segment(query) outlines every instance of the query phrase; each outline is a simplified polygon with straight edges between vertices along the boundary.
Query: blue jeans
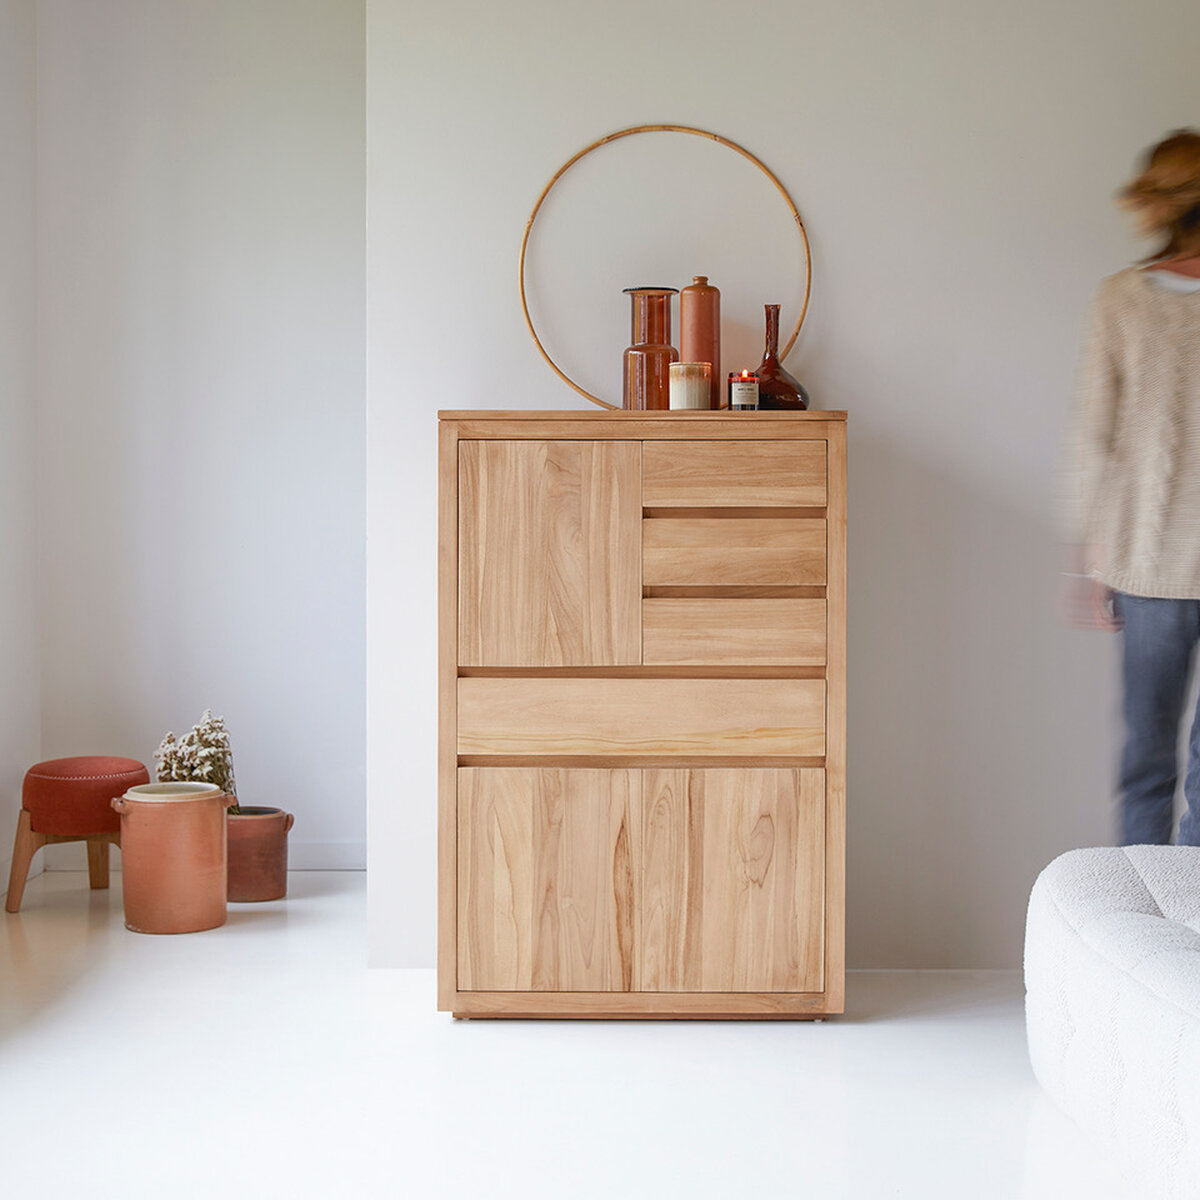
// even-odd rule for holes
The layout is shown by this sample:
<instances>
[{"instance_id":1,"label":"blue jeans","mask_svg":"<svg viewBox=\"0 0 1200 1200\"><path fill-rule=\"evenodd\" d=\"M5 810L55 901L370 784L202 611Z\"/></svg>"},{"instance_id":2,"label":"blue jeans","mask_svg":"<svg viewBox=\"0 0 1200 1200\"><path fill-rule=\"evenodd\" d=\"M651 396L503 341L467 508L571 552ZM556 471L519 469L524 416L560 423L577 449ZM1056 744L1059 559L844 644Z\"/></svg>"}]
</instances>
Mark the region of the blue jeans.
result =
<instances>
[{"instance_id":1,"label":"blue jeans","mask_svg":"<svg viewBox=\"0 0 1200 1200\"><path fill-rule=\"evenodd\" d=\"M1170 843L1178 772L1177 753L1180 724L1187 696L1192 657L1200 636L1200 600L1151 598L1120 594L1115 597L1116 611L1123 623L1123 711L1126 728L1126 740L1120 763L1120 839L1122 845ZM1187 806L1180 823L1178 842L1182 845L1200 845L1200 705L1191 726L1184 790Z\"/></svg>"}]
</instances>

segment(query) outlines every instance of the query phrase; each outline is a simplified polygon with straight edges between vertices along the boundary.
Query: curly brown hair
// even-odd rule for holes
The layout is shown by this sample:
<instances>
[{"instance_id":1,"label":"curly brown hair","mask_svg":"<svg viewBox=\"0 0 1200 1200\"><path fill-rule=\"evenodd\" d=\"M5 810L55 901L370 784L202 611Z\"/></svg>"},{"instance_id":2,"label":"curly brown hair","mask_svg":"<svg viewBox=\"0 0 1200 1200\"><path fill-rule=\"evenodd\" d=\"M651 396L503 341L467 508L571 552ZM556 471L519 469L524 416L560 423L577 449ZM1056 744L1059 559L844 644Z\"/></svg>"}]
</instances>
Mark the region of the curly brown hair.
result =
<instances>
[{"instance_id":1,"label":"curly brown hair","mask_svg":"<svg viewBox=\"0 0 1200 1200\"><path fill-rule=\"evenodd\" d=\"M1134 213L1143 232L1163 239L1156 251L1147 257L1147 261L1200 253L1200 133L1187 127L1173 132L1145 153L1140 173L1118 193L1119 203Z\"/></svg>"}]
</instances>

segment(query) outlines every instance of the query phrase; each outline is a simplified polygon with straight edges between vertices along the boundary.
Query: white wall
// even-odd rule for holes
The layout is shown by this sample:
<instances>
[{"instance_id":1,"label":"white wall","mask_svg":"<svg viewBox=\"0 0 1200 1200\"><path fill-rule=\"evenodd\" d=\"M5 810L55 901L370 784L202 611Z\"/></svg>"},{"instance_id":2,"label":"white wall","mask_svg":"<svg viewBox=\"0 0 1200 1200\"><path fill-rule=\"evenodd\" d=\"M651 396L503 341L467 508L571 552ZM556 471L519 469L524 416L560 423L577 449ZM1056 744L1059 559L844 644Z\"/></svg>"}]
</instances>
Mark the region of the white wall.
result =
<instances>
[{"instance_id":1,"label":"white wall","mask_svg":"<svg viewBox=\"0 0 1200 1200\"><path fill-rule=\"evenodd\" d=\"M522 325L514 270L523 226L542 185L568 157L601 134L647 122L705 126L749 147L777 173L798 201L814 244L815 282L811 322L789 362L822 407L850 410L850 692L848 952L852 966L1011 967L1019 962L1025 897L1038 870L1061 849L1109 840L1114 731L1114 641L1062 630L1055 615L1054 469L1084 309L1094 282L1138 253L1109 201L1140 149L1168 128L1194 121L1200 10L1191 0L1019 0L1003 6L922 0L893 5L867 1L769 0L745 10L712 0L657 5L520 0L504 5L368 3L369 394L369 774L372 959L378 963L429 964L434 955L435 663L435 410L440 407L574 408L583 404L542 365ZM744 289L755 280L713 279Z\"/></svg>"},{"instance_id":2,"label":"white wall","mask_svg":"<svg viewBox=\"0 0 1200 1200\"><path fill-rule=\"evenodd\" d=\"M38 458L43 637L44 754L122 753L147 762L165 729L187 729L209 705L230 723L242 802L283 806L297 815L291 845L293 866L362 866L364 858L364 15L355 0L43 0L38 6L38 173L40 220L40 450Z\"/></svg>"},{"instance_id":3,"label":"white wall","mask_svg":"<svg viewBox=\"0 0 1200 1200\"><path fill-rule=\"evenodd\" d=\"M37 589L34 515L36 414L35 293L35 68L36 28L34 0L0 0L0 221L0 875L0 891L6 887L24 771L40 758Z\"/></svg>"}]
</instances>

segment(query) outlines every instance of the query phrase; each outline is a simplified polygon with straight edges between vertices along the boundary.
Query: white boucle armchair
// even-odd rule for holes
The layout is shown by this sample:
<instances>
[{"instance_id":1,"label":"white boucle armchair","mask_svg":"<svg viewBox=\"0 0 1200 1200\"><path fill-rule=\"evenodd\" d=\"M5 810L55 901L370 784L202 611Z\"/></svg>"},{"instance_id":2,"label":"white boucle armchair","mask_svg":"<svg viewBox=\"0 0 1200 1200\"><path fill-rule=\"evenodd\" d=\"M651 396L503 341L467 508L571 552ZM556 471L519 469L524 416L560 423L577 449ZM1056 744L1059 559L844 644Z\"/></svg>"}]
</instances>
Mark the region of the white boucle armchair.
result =
<instances>
[{"instance_id":1,"label":"white boucle armchair","mask_svg":"<svg viewBox=\"0 0 1200 1200\"><path fill-rule=\"evenodd\" d=\"M1048 1094L1099 1144L1115 1155L1127 1176L1149 1197L1200 1197L1200 849L1168 846L1081 849L1061 855L1041 873L1032 891L1027 915L1025 953L1026 1010L1029 1051L1035 1075Z\"/></svg>"}]
</instances>

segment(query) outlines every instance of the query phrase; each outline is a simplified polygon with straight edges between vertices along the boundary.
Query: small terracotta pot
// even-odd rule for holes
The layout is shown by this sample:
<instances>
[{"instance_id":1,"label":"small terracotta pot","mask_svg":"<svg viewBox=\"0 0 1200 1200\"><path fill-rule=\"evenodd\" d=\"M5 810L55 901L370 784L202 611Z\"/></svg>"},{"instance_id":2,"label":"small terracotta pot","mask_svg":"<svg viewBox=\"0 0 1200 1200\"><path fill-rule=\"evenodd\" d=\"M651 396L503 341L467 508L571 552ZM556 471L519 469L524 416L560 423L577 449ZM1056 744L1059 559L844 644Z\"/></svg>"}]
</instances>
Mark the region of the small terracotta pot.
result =
<instances>
[{"instance_id":1,"label":"small terracotta pot","mask_svg":"<svg viewBox=\"0 0 1200 1200\"><path fill-rule=\"evenodd\" d=\"M122 882L126 927L138 933L165 934L194 932L222 926L226 919L226 795L215 785L185 782L137 785L110 803L121 816Z\"/></svg>"},{"instance_id":2,"label":"small terracotta pot","mask_svg":"<svg viewBox=\"0 0 1200 1200\"><path fill-rule=\"evenodd\" d=\"M294 816L278 808L242 806L240 814L227 814L228 857L227 878L227 899L232 902L259 902L284 898L287 890L287 835L294 822Z\"/></svg>"}]
</instances>

